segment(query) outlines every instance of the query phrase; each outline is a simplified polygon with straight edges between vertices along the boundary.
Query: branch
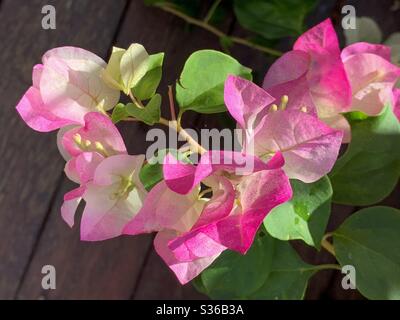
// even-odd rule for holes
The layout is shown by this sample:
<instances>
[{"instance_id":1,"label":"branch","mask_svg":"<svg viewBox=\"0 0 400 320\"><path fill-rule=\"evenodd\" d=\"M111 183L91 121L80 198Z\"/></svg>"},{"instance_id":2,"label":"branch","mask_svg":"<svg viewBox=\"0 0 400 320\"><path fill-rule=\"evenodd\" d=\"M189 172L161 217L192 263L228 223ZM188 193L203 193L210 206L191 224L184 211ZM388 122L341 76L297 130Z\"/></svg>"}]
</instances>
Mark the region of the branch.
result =
<instances>
[{"instance_id":1,"label":"branch","mask_svg":"<svg viewBox=\"0 0 400 320\"><path fill-rule=\"evenodd\" d=\"M214 14L217 8L220 4L222 0L216 0L211 7L203 21L208 24L208 23Z\"/></svg>"},{"instance_id":2,"label":"branch","mask_svg":"<svg viewBox=\"0 0 400 320\"><path fill-rule=\"evenodd\" d=\"M171 119L175 121L176 119L175 107L174 102L174 98L173 94L172 87L170 84L168 87L169 106L170 107Z\"/></svg>"},{"instance_id":3,"label":"branch","mask_svg":"<svg viewBox=\"0 0 400 320\"><path fill-rule=\"evenodd\" d=\"M326 234L325 234L321 241L321 246L331 254L334 256L336 256L335 251L333 245L326 239L332 236L332 233L328 233Z\"/></svg>"},{"instance_id":4,"label":"branch","mask_svg":"<svg viewBox=\"0 0 400 320\"><path fill-rule=\"evenodd\" d=\"M177 121L169 121L166 119L161 117L159 123L169 127L175 130L181 137L187 141L192 148L193 151L200 154L201 155L203 154L208 151L203 147L189 134L182 128L178 128L177 123Z\"/></svg>"},{"instance_id":5,"label":"branch","mask_svg":"<svg viewBox=\"0 0 400 320\"><path fill-rule=\"evenodd\" d=\"M281 56L283 54L280 51L267 47L253 43L245 39L237 37L231 37L226 34L220 30L204 21L194 18L168 5L162 4L155 4L155 6L180 18L187 22L187 23L195 25L206 30L220 38L229 38L232 42L246 46L277 57Z\"/></svg>"},{"instance_id":6,"label":"branch","mask_svg":"<svg viewBox=\"0 0 400 320\"><path fill-rule=\"evenodd\" d=\"M176 117L174 108L172 87L170 85L168 90L170 106L173 119L171 122L166 119L161 117L159 123L169 127L173 129L184 139L188 142L194 152L201 154L204 154L207 150L203 147L191 136L182 128L180 124L182 113L180 112L178 117L178 121L176 121ZM128 95L136 106L140 108L144 108L140 101L135 97L131 91L130 91ZM128 118L127 121L135 121L138 119L132 118Z\"/></svg>"}]
</instances>

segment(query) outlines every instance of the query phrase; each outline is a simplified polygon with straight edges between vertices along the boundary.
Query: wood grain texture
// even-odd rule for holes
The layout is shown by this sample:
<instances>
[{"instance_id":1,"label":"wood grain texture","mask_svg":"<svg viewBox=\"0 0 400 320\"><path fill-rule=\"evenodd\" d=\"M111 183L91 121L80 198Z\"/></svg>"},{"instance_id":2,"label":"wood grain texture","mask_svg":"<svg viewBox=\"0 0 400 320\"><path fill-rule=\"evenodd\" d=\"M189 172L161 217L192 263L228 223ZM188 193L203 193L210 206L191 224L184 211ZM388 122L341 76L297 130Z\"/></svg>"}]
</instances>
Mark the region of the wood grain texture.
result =
<instances>
[{"instance_id":1,"label":"wood grain texture","mask_svg":"<svg viewBox=\"0 0 400 320\"><path fill-rule=\"evenodd\" d=\"M151 236L147 235L138 236L134 238L122 237L100 242L81 242L79 234L79 223L71 230L60 217L59 212L63 194L72 188L73 184L65 181L58 195L48 221L44 230L30 266L18 295L18 299L125 299L129 297L142 267L142 264L151 243ZM57 282L57 290L42 290L41 285L42 276L41 271L42 267L47 264L52 265L56 268Z\"/></svg>"},{"instance_id":2,"label":"wood grain texture","mask_svg":"<svg viewBox=\"0 0 400 320\"><path fill-rule=\"evenodd\" d=\"M88 0L77 1L19 0L4 0L1 5L0 18L0 59L2 67L2 76L0 80L0 126L2 135L0 141L0 170L1 174L0 187L0 224L2 239L0 246L0 298L7 299L13 298L22 277L41 227L44 222L59 182L64 164L58 153L55 141L55 134L42 134L34 132L24 124L14 109L20 98L31 83L31 73L33 65L39 62L42 55L48 49L63 45L73 45L83 47L105 56L107 47L112 39L124 4L123 0L94 1ZM57 11L57 30L43 30L41 26L42 7L47 4L53 4ZM99 32L92 32L101 24L108 24L108 28ZM89 20L87 12L97 12Z\"/></svg>"},{"instance_id":3,"label":"wood grain texture","mask_svg":"<svg viewBox=\"0 0 400 320\"><path fill-rule=\"evenodd\" d=\"M42 0L0 0L0 61L2 65L3 76L0 80L0 126L2 135L0 139L0 170L2 177L0 181L0 231L4 240L0 245L0 298L39 299L197 299L205 297L196 292L191 285L181 286L172 273L152 248L152 235L119 238L97 243L87 243L79 241L79 222L72 230L61 220L60 211L63 194L74 187L62 174L64 162L59 155L55 143L55 134L36 134L20 120L14 109L18 100L31 83L30 76L32 67L46 50L60 45L76 45L92 51L105 58L110 51L112 41L119 47L127 47L133 42L142 43L150 53L165 52L163 79L159 88L164 100L162 112L165 117L170 117L167 102L167 85L172 84L177 80L186 58L194 51L208 48L221 50L217 37L197 28L188 26L180 20L158 9L145 6L142 0L77 0L54 1ZM312 278L306 295L307 299L361 299L360 294L353 290L346 291L340 288L341 275L339 271L322 271ZM392 0L379 1L347 1L356 6L358 15L368 15L374 17L383 28L385 36L396 30L400 11L388 14ZM256 83L260 83L272 60L259 52L240 46L233 46L232 55L245 65L254 70ZM139 123L124 123L119 126L131 154L143 153L151 143L144 140L149 127ZM229 122L228 117L202 116L189 112L184 116L184 126L194 128L224 128ZM293 244L307 262L317 264L334 262L334 258L324 251L319 253L299 242ZM54 4L57 10L57 30L45 31L41 29L41 9L44 4ZM47 264L55 265L57 272L57 289L48 291L41 290L41 268ZM312 25L333 14L340 19L340 5L331 13L336 2L329 0L320 5L308 23ZM357 208L334 205L328 230L333 230ZM239 36L247 36L231 16L223 24L224 31ZM400 186L382 203L400 208ZM205 1L199 15L204 15L212 1ZM290 49L290 41L279 44L282 49Z\"/></svg>"}]
</instances>

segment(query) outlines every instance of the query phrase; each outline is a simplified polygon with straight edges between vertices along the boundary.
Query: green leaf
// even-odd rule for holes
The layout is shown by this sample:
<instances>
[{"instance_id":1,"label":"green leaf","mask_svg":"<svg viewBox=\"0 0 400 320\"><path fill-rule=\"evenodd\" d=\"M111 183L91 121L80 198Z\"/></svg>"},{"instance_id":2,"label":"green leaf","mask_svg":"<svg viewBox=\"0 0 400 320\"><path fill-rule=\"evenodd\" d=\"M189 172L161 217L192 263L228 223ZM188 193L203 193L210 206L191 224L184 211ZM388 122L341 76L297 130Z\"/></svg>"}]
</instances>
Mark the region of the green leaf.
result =
<instances>
[{"instance_id":1,"label":"green leaf","mask_svg":"<svg viewBox=\"0 0 400 320\"><path fill-rule=\"evenodd\" d=\"M120 61L120 71L121 77L124 87L124 91L127 95L130 91L130 89L137 85L146 73L148 69L149 57L148 53L142 45L135 43L130 45L130 46L123 54Z\"/></svg>"},{"instance_id":2,"label":"green leaf","mask_svg":"<svg viewBox=\"0 0 400 320\"><path fill-rule=\"evenodd\" d=\"M355 270L355 283L358 290L366 297L370 299L379 299L384 300L391 299L400 300L400 244L399 240L400 220L400 210L393 208L379 206L363 209L349 217L333 234L333 242L337 259L341 266L350 265L354 266Z\"/></svg>"},{"instance_id":3,"label":"green leaf","mask_svg":"<svg viewBox=\"0 0 400 320\"><path fill-rule=\"evenodd\" d=\"M139 174L139 177L144 186L147 191L150 191L156 184L160 182L163 178L162 164L160 163L155 163L153 164L147 163L143 165Z\"/></svg>"},{"instance_id":4,"label":"green leaf","mask_svg":"<svg viewBox=\"0 0 400 320\"><path fill-rule=\"evenodd\" d=\"M129 113L127 111L126 107L123 103L119 103L114 107L111 118L114 123L117 123L129 117Z\"/></svg>"},{"instance_id":5,"label":"green leaf","mask_svg":"<svg viewBox=\"0 0 400 320\"><path fill-rule=\"evenodd\" d=\"M251 248L245 256L232 251L224 251L214 263L201 274L201 289L213 299L303 299L309 278L322 267L310 265L302 261L288 242L277 240L264 233L256 238Z\"/></svg>"},{"instance_id":6,"label":"green leaf","mask_svg":"<svg viewBox=\"0 0 400 320\"><path fill-rule=\"evenodd\" d=\"M154 96L159 85L162 75L162 68L164 57L164 53L158 53L149 56L148 69L147 73L141 79L138 83L132 90L134 96L141 100L145 100L149 99Z\"/></svg>"},{"instance_id":7,"label":"green leaf","mask_svg":"<svg viewBox=\"0 0 400 320\"><path fill-rule=\"evenodd\" d=\"M216 113L226 111L223 94L224 84L226 79L229 74L240 76L251 80L251 70L243 66L236 60L224 53L212 50L201 50L193 53L186 62L180 77L180 80L176 87L176 98L181 110L192 110L201 113Z\"/></svg>"},{"instance_id":8,"label":"green leaf","mask_svg":"<svg viewBox=\"0 0 400 320\"><path fill-rule=\"evenodd\" d=\"M344 29L344 34L346 41L346 45L352 44L358 42L381 43L382 39L382 33L377 23L372 19L368 17L356 17L356 29Z\"/></svg>"},{"instance_id":9,"label":"green leaf","mask_svg":"<svg viewBox=\"0 0 400 320\"><path fill-rule=\"evenodd\" d=\"M137 107L132 103L127 104L126 109L129 114L139 120L149 125L153 125L158 122L159 122L161 114L160 108L162 99L161 95L156 94L150 100L146 107L142 108Z\"/></svg>"},{"instance_id":10,"label":"green leaf","mask_svg":"<svg viewBox=\"0 0 400 320\"><path fill-rule=\"evenodd\" d=\"M306 0L302 1L296 0L272 0L268 1L262 0L234 0L234 11L241 26L268 39L273 39L291 36L299 36L304 30L304 20L306 16L315 6L317 2L316 0Z\"/></svg>"},{"instance_id":11,"label":"green leaf","mask_svg":"<svg viewBox=\"0 0 400 320\"><path fill-rule=\"evenodd\" d=\"M124 86L122 82L120 66L121 60L126 51L127 50L117 47L113 47L111 56L106 67L102 72L102 77L105 82L111 87L118 90L124 90Z\"/></svg>"},{"instance_id":12,"label":"green leaf","mask_svg":"<svg viewBox=\"0 0 400 320\"><path fill-rule=\"evenodd\" d=\"M364 120L355 120L349 117L352 130L352 140L345 154L338 160L329 176L334 190L333 197L333 201L337 203L358 206L365 206L374 204L379 202L389 195L396 185L399 179L400 159L400 125L391 108L387 106L380 116L374 117L369 117Z\"/></svg>"},{"instance_id":13,"label":"green leaf","mask_svg":"<svg viewBox=\"0 0 400 320\"><path fill-rule=\"evenodd\" d=\"M264 221L264 224L268 232L274 237L281 240L290 240L301 239L309 245L320 249L320 244L327 225L331 209L332 188L328 177L324 177L316 182L308 184L302 182L298 180L291 180L291 184L293 191L293 196L291 200L275 208L269 213Z\"/></svg>"},{"instance_id":14,"label":"green leaf","mask_svg":"<svg viewBox=\"0 0 400 320\"><path fill-rule=\"evenodd\" d=\"M193 279L191 283L197 291L206 295L207 295L207 293L206 289L203 284L201 277L202 276L199 276L194 279Z\"/></svg>"}]
</instances>

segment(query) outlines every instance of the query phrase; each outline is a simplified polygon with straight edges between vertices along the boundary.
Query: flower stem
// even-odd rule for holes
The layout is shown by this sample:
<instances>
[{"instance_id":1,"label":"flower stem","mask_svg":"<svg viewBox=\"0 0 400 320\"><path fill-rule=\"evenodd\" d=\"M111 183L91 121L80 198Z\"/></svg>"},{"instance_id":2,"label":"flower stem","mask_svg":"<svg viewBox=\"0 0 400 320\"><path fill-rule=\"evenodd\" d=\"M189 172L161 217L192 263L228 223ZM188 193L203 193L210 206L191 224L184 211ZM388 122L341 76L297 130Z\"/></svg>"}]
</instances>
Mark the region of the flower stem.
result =
<instances>
[{"instance_id":1,"label":"flower stem","mask_svg":"<svg viewBox=\"0 0 400 320\"><path fill-rule=\"evenodd\" d=\"M164 118L160 117L159 123L169 127L173 129L184 139L188 142L191 147L192 151L200 154L204 154L207 150L203 147L181 127L180 123L182 115L181 111L178 117L178 121L176 120L176 116L174 108L173 95L172 88L170 85L168 91L171 111L171 115L174 120L170 121ZM134 96L130 91L129 96L135 105L140 108L144 108L143 104ZM136 118L128 118L127 121L136 121Z\"/></svg>"},{"instance_id":2,"label":"flower stem","mask_svg":"<svg viewBox=\"0 0 400 320\"><path fill-rule=\"evenodd\" d=\"M214 14L217 8L221 2L223 0L216 0L211 7L208 12L205 18L203 19L204 23L208 23Z\"/></svg>"},{"instance_id":3,"label":"flower stem","mask_svg":"<svg viewBox=\"0 0 400 320\"><path fill-rule=\"evenodd\" d=\"M169 106L170 108L171 118L174 122L176 119L176 114L175 110L174 99L173 94L172 87L170 84L168 87Z\"/></svg>"},{"instance_id":4,"label":"flower stem","mask_svg":"<svg viewBox=\"0 0 400 320\"><path fill-rule=\"evenodd\" d=\"M335 264L322 264L317 266L319 270L333 269L338 270L342 270L340 266L341 265Z\"/></svg>"},{"instance_id":5,"label":"flower stem","mask_svg":"<svg viewBox=\"0 0 400 320\"><path fill-rule=\"evenodd\" d=\"M159 123L169 127L175 130L181 137L187 141L192 148L193 151L200 154L204 154L207 150L203 147L191 136L182 128L178 128L177 123L177 121L169 121L166 119L161 117L159 121Z\"/></svg>"},{"instance_id":6,"label":"flower stem","mask_svg":"<svg viewBox=\"0 0 400 320\"><path fill-rule=\"evenodd\" d=\"M182 118L184 111L182 110L180 110L177 117L177 129L180 130L181 128L181 124Z\"/></svg>"},{"instance_id":7,"label":"flower stem","mask_svg":"<svg viewBox=\"0 0 400 320\"><path fill-rule=\"evenodd\" d=\"M155 6L180 18L187 22L187 23L195 25L206 30L220 38L229 38L232 42L246 46L277 57L281 56L283 54L280 51L254 43L245 39L233 36L229 36L220 30L204 21L194 18L176 9L169 5L163 4L155 4Z\"/></svg>"},{"instance_id":8,"label":"flower stem","mask_svg":"<svg viewBox=\"0 0 400 320\"><path fill-rule=\"evenodd\" d=\"M132 101L135 105L136 106L141 109L145 108L144 107L144 106L141 102L141 101L136 98L130 90L129 94L129 98L130 97Z\"/></svg>"},{"instance_id":9,"label":"flower stem","mask_svg":"<svg viewBox=\"0 0 400 320\"><path fill-rule=\"evenodd\" d=\"M335 251L333 246L327 239L332 236L332 233L329 233L325 234L321 241L321 246L331 254L334 256L336 256Z\"/></svg>"}]
</instances>

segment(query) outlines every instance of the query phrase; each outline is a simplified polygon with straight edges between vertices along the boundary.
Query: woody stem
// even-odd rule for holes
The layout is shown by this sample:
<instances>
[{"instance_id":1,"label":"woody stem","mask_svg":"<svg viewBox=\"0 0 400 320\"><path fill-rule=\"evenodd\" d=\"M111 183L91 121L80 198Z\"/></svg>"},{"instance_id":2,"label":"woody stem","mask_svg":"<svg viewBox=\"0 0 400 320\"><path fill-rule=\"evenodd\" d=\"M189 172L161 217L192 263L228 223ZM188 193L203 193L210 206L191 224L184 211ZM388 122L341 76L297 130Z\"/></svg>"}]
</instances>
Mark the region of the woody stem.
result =
<instances>
[{"instance_id":1,"label":"woody stem","mask_svg":"<svg viewBox=\"0 0 400 320\"><path fill-rule=\"evenodd\" d=\"M325 234L321 241L321 246L331 254L334 256L336 256L335 251L333 246L327 239L332 236L332 233L329 233Z\"/></svg>"},{"instance_id":2,"label":"woody stem","mask_svg":"<svg viewBox=\"0 0 400 320\"><path fill-rule=\"evenodd\" d=\"M166 119L161 117L159 121L159 123L169 127L173 129L184 139L188 142L194 152L201 154L201 155L205 153L207 150L203 147L191 136L181 127L177 127L177 121L169 121Z\"/></svg>"}]
</instances>

